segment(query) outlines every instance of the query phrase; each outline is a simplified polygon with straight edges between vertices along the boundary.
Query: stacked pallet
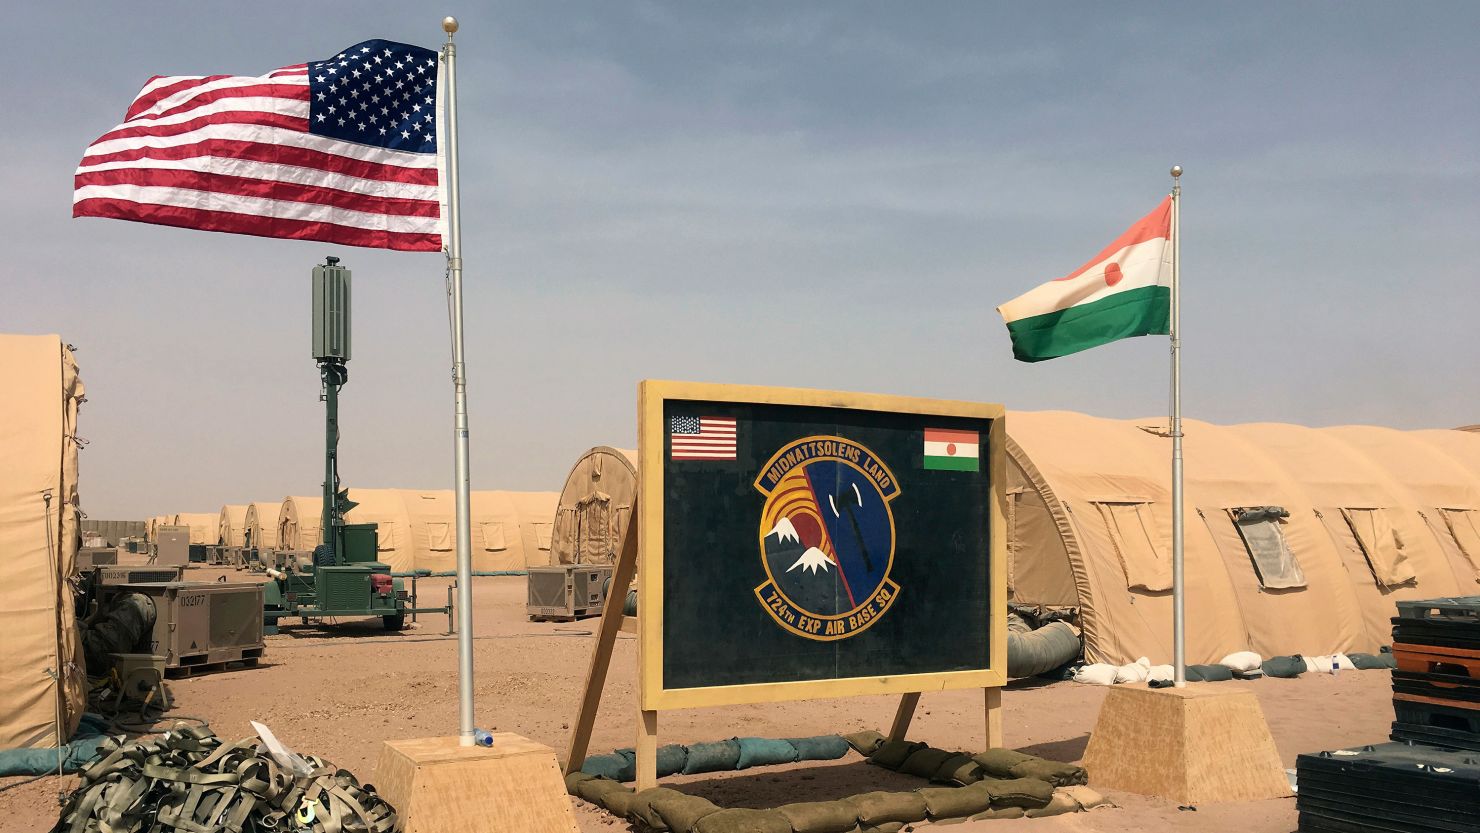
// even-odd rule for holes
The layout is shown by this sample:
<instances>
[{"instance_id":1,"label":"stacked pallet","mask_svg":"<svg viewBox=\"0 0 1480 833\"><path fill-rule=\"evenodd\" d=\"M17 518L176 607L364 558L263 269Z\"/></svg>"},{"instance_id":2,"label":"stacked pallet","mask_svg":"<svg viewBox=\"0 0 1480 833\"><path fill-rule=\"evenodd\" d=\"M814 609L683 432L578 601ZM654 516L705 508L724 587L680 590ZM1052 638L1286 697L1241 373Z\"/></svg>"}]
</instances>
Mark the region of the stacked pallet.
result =
<instances>
[{"instance_id":1,"label":"stacked pallet","mask_svg":"<svg viewBox=\"0 0 1480 833\"><path fill-rule=\"evenodd\" d=\"M1391 739L1480 752L1480 596L1398 602L1399 615L1393 619L1394 651L1397 667L1393 674L1395 720L1391 734Z\"/></svg>"},{"instance_id":2,"label":"stacked pallet","mask_svg":"<svg viewBox=\"0 0 1480 833\"><path fill-rule=\"evenodd\" d=\"M1297 759L1299 830L1305 833L1470 833L1480 829L1480 754L1405 742L1393 742L1371 746L1300 755Z\"/></svg>"}]
</instances>

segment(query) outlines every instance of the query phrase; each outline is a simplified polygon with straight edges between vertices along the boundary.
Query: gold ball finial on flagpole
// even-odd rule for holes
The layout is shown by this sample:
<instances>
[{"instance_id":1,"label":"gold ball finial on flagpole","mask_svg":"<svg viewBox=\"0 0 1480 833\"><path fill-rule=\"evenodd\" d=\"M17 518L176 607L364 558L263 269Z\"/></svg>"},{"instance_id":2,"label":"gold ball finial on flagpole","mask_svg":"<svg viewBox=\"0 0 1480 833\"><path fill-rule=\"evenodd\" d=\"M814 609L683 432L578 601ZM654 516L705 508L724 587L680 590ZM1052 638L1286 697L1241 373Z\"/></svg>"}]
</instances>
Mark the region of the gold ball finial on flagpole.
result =
<instances>
[{"instance_id":1,"label":"gold ball finial on flagpole","mask_svg":"<svg viewBox=\"0 0 1480 833\"><path fill-rule=\"evenodd\" d=\"M1170 172L1174 178L1178 178L1182 175L1183 171L1182 167L1179 165L1173 165Z\"/></svg>"},{"instance_id":2,"label":"gold ball finial on flagpole","mask_svg":"<svg viewBox=\"0 0 1480 833\"><path fill-rule=\"evenodd\" d=\"M451 35L457 32L459 28L459 24L456 18L452 16L446 16L442 22L442 27L447 34Z\"/></svg>"}]
</instances>

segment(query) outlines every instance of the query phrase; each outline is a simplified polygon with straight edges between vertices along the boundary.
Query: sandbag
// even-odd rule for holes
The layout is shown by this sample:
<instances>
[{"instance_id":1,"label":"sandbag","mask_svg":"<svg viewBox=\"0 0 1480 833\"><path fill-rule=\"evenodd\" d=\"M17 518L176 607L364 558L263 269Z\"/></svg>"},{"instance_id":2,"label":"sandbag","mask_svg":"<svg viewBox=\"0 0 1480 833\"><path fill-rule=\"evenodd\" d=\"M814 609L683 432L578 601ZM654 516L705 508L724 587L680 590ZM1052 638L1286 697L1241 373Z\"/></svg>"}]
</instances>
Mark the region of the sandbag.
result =
<instances>
[{"instance_id":1,"label":"sandbag","mask_svg":"<svg viewBox=\"0 0 1480 833\"><path fill-rule=\"evenodd\" d=\"M740 755L740 745L736 742L731 740L708 743L687 744L687 758L682 771L685 775L719 771L736 770Z\"/></svg>"},{"instance_id":2,"label":"sandbag","mask_svg":"<svg viewBox=\"0 0 1480 833\"><path fill-rule=\"evenodd\" d=\"M609 792L616 791L631 792L633 789L619 782L602 777L597 777L579 782L576 786L576 794L583 799L599 806L605 806L604 795Z\"/></svg>"},{"instance_id":3,"label":"sandbag","mask_svg":"<svg viewBox=\"0 0 1480 833\"><path fill-rule=\"evenodd\" d=\"M1080 766L1036 758L1032 758L1011 768L1011 775L1015 778L1024 778L1040 780L1054 786L1084 785L1088 780L1087 771Z\"/></svg>"},{"instance_id":4,"label":"sandbag","mask_svg":"<svg viewBox=\"0 0 1480 833\"><path fill-rule=\"evenodd\" d=\"M1367 670L1396 669L1396 662L1394 656L1390 653L1384 653L1376 655L1365 653L1351 653L1346 656L1357 670Z\"/></svg>"},{"instance_id":5,"label":"sandbag","mask_svg":"<svg viewBox=\"0 0 1480 833\"><path fill-rule=\"evenodd\" d=\"M1031 818L1050 816L1068 813L1077 812L1081 809L1079 804L1070 796L1060 791L1055 791L1046 805L1042 807L1027 810L1026 815Z\"/></svg>"},{"instance_id":6,"label":"sandbag","mask_svg":"<svg viewBox=\"0 0 1480 833\"><path fill-rule=\"evenodd\" d=\"M741 808L728 808L702 817L694 829L694 833L792 833L792 827L786 816L777 810L764 810Z\"/></svg>"},{"instance_id":7,"label":"sandbag","mask_svg":"<svg viewBox=\"0 0 1480 833\"><path fill-rule=\"evenodd\" d=\"M901 822L890 822L878 825L870 825L866 826L862 825L858 828L858 833L899 833L906 825Z\"/></svg>"},{"instance_id":8,"label":"sandbag","mask_svg":"<svg viewBox=\"0 0 1480 833\"><path fill-rule=\"evenodd\" d=\"M577 785L584 781L598 777L595 775L581 771L577 771L565 775L564 780L568 793L572 795L578 795Z\"/></svg>"},{"instance_id":9,"label":"sandbag","mask_svg":"<svg viewBox=\"0 0 1480 833\"><path fill-rule=\"evenodd\" d=\"M1025 814L1025 810L1020 807L1003 807L990 809L984 812L973 815L968 820L972 821L1000 819L1009 819L1022 818Z\"/></svg>"},{"instance_id":10,"label":"sandbag","mask_svg":"<svg viewBox=\"0 0 1480 833\"><path fill-rule=\"evenodd\" d=\"M1256 652L1248 651L1240 651L1231 653L1221 659L1218 664L1228 667L1236 672L1243 673L1251 672L1259 669L1263 660Z\"/></svg>"},{"instance_id":11,"label":"sandbag","mask_svg":"<svg viewBox=\"0 0 1480 833\"><path fill-rule=\"evenodd\" d=\"M1022 631L1013 630L1010 624L1007 638L1007 674L1009 678L1031 677L1047 672L1073 661L1079 656L1082 647L1079 635L1068 622L1058 621L1046 625L1036 630Z\"/></svg>"},{"instance_id":12,"label":"sandbag","mask_svg":"<svg viewBox=\"0 0 1480 833\"><path fill-rule=\"evenodd\" d=\"M1175 674L1174 667L1168 663L1163 665L1153 665L1148 670L1147 681L1169 681L1173 680Z\"/></svg>"},{"instance_id":13,"label":"sandbag","mask_svg":"<svg viewBox=\"0 0 1480 833\"><path fill-rule=\"evenodd\" d=\"M1277 678L1295 678L1306 671L1306 664L1303 657L1299 655L1272 657L1261 663L1261 669L1266 676Z\"/></svg>"},{"instance_id":14,"label":"sandbag","mask_svg":"<svg viewBox=\"0 0 1480 833\"><path fill-rule=\"evenodd\" d=\"M832 760L840 758L847 754L850 744L841 736L835 734L801 738L790 738L786 740L795 748L797 756L796 760L802 761L813 760Z\"/></svg>"},{"instance_id":15,"label":"sandbag","mask_svg":"<svg viewBox=\"0 0 1480 833\"><path fill-rule=\"evenodd\" d=\"M687 762L687 748L677 744L669 744L659 747L656 751L656 768L658 777L665 777L680 773L684 770Z\"/></svg>"},{"instance_id":16,"label":"sandbag","mask_svg":"<svg viewBox=\"0 0 1480 833\"><path fill-rule=\"evenodd\" d=\"M902 773L925 779L932 778L944 762L953 757L955 753L927 746L914 752L899 766L898 771Z\"/></svg>"},{"instance_id":17,"label":"sandbag","mask_svg":"<svg viewBox=\"0 0 1480 833\"><path fill-rule=\"evenodd\" d=\"M1233 679L1233 669L1219 664L1195 664L1186 666L1185 671L1187 681L1194 682L1212 682L1227 681Z\"/></svg>"},{"instance_id":18,"label":"sandbag","mask_svg":"<svg viewBox=\"0 0 1480 833\"><path fill-rule=\"evenodd\" d=\"M992 802L992 796L979 784L968 787L926 787L916 791L926 804L927 811L931 819L950 819L967 817L989 809Z\"/></svg>"},{"instance_id":19,"label":"sandbag","mask_svg":"<svg viewBox=\"0 0 1480 833\"><path fill-rule=\"evenodd\" d=\"M804 802L785 805L777 809L789 820L794 833L852 833L858 826L857 808L845 799L834 801Z\"/></svg>"},{"instance_id":20,"label":"sandbag","mask_svg":"<svg viewBox=\"0 0 1480 833\"><path fill-rule=\"evenodd\" d=\"M1084 665L1075 671L1072 679L1079 683L1107 686L1115 684L1118 670L1117 666L1100 663Z\"/></svg>"},{"instance_id":21,"label":"sandbag","mask_svg":"<svg viewBox=\"0 0 1480 833\"><path fill-rule=\"evenodd\" d=\"M980 767L971 757L963 753L957 753L942 763L930 780L934 783L949 784L964 786L974 783L982 779L983 775Z\"/></svg>"},{"instance_id":22,"label":"sandbag","mask_svg":"<svg viewBox=\"0 0 1480 833\"><path fill-rule=\"evenodd\" d=\"M874 730L863 730L842 736L843 740L858 753L866 757L871 755L886 742L885 736Z\"/></svg>"},{"instance_id":23,"label":"sandbag","mask_svg":"<svg viewBox=\"0 0 1480 833\"><path fill-rule=\"evenodd\" d=\"M581 771L598 777L621 782L634 780L636 776L635 769L635 759L616 752L609 754L588 757L582 764Z\"/></svg>"},{"instance_id":24,"label":"sandbag","mask_svg":"<svg viewBox=\"0 0 1480 833\"><path fill-rule=\"evenodd\" d=\"M1046 782L1028 778L1019 778L1008 780L987 779L972 787L986 790L991 796L991 804L993 808L1018 807L1025 809L1035 809L1047 806L1053 796L1053 787Z\"/></svg>"},{"instance_id":25,"label":"sandbag","mask_svg":"<svg viewBox=\"0 0 1480 833\"><path fill-rule=\"evenodd\" d=\"M869 763L891 770L898 770L908 757L918 750L926 747L926 743L897 740L888 740L869 756Z\"/></svg>"},{"instance_id":26,"label":"sandbag","mask_svg":"<svg viewBox=\"0 0 1480 833\"><path fill-rule=\"evenodd\" d=\"M664 796L651 801L650 805L670 830L685 833L692 830L702 818L723 809L707 799L699 796L680 793L675 797Z\"/></svg>"},{"instance_id":27,"label":"sandbag","mask_svg":"<svg viewBox=\"0 0 1480 833\"><path fill-rule=\"evenodd\" d=\"M655 802L685 795L674 789L663 787L653 787L636 792L632 799L626 816L630 821L639 822L656 833L663 833L670 829L653 805Z\"/></svg>"},{"instance_id":28,"label":"sandbag","mask_svg":"<svg viewBox=\"0 0 1480 833\"><path fill-rule=\"evenodd\" d=\"M928 814L924 799L915 792L874 791L846 798L857 810L860 824L865 826L885 824L891 822L912 823L924 820Z\"/></svg>"},{"instance_id":29,"label":"sandbag","mask_svg":"<svg viewBox=\"0 0 1480 833\"><path fill-rule=\"evenodd\" d=\"M1016 777L1012 773L1012 768L1032 758L1032 756L1012 750L1001 748L994 748L974 755L973 759L988 776L1003 779L1008 779Z\"/></svg>"},{"instance_id":30,"label":"sandbag","mask_svg":"<svg viewBox=\"0 0 1480 833\"><path fill-rule=\"evenodd\" d=\"M1134 662L1119 666L1116 671L1115 683L1120 684L1138 682L1144 682L1148 677L1151 664L1148 658L1142 657Z\"/></svg>"},{"instance_id":31,"label":"sandbag","mask_svg":"<svg viewBox=\"0 0 1480 833\"><path fill-rule=\"evenodd\" d=\"M631 807L636 794L630 787L625 789L608 791L600 796L602 805L609 812L621 818L628 818L631 813Z\"/></svg>"},{"instance_id":32,"label":"sandbag","mask_svg":"<svg viewBox=\"0 0 1480 833\"><path fill-rule=\"evenodd\" d=\"M797 761L797 750L790 742L783 740L752 737L734 738L739 747L739 757L736 765L738 769L745 769L756 766L764 766L788 763Z\"/></svg>"},{"instance_id":33,"label":"sandbag","mask_svg":"<svg viewBox=\"0 0 1480 833\"><path fill-rule=\"evenodd\" d=\"M1313 657L1305 657L1306 669L1309 672L1329 674L1333 672L1333 659L1337 670L1356 670L1355 666L1345 654L1338 653L1333 655L1325 655Z\"/></svg>"},{"instance_id":34,"label":"sandbag","mask_svg":"<svg viewBox=\"0 0 1480 833\"><path fill-rule=\"evenodd\" d=\"M1074 799L1081 809L1088 810L1103 806L1112 806L1110 801L1101 794L1087 786L1079 785L1063 787L1058 791Z\"/></svg>"}]
</instances>

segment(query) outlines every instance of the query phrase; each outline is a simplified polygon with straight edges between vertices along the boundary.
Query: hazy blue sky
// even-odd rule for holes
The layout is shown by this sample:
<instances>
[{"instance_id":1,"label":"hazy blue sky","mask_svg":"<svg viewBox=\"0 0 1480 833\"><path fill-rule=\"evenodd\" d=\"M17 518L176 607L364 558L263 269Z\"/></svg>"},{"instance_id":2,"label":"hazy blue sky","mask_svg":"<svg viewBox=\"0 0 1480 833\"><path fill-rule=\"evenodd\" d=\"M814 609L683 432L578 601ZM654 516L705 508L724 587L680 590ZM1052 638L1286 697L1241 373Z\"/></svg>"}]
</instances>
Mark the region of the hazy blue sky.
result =
<instances>
[{"instance_id":1,"label":"hazy blue sky","mask_svg":"<svg viewBox=\"0 0 1480 833\"><path fill-rule=\"evenodd\" d=\"M76 346L89 398L81 417L83 506L94 517L138 517L318 491L323 418L308 340L308 270L330 253L355 270L355 353L344 395L343 473L347 485L451 488L449 345L440 258L70 218L71 175L85 145L114 124L151 74L260 73L378 36L436 47L441 14L458 14L473 488L558 489L579 451L596 444L634 445L636 381L646 377L807 386L996 401L1017 409L1070 409L1124 418L1165 412L1167 340L1143 338L1039 365L1016 364L995 305L1080 265L1163 196L1171 163L1184 164L1185 413L1206 420L1447 427L1480 421L1480 105L1480 3L660 3L385 4L12 3L0 10L8 42L0 100L0 227L5 228L0 331L57 332Z\"/></svg>"}]
</instances>

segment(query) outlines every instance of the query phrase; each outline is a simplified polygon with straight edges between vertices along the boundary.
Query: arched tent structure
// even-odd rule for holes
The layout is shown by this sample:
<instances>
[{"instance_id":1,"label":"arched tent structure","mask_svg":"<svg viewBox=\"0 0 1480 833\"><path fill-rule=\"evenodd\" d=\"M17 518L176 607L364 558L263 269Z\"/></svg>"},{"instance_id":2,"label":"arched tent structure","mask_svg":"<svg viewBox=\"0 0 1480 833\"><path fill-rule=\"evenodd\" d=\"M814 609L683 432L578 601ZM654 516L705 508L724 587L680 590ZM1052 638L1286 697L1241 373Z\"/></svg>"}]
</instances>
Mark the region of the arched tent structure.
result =
<instances>
[{"instance_id":1,"label":"arched tent structure","mask_svg":"<svg viewBox=\"0 0 1480 833\"><path fill-rule=\"evenodd\" d=\"M549 564L611 564L615 562L636 498L638 486L638 464L636 451L600 446L586 451L573 466L559 496L558 507L555 512Z\"/></svg>"},{"instance_id":2,"label":"arched tent structure","mask_svg":"<svg viewBox=\"0 0 1480 833\"><path fill-rule=\"evenodd\" d=\"M215 544L219 533L220 523L219 513L180 513L172 517L175 525L190 527L190 544Z\"/></svg>"},{"instance_id":3,"label":"arched tent structure","mask_svg":"<svg viewBox=\"0 0 1480 833\"><path fill-rule=\"evenodd\" d=\"M243 546L246 515L248 505L224 505L218 514L218 544L230 547L239 547Z\"/></svg>"},{"instance_id":4,"label":"arched tent structure","mask_svg":"<svg viewBox=\"0 0 1480 833\"><path fill-rule=\"evenodd\" d=\"M1480 435L1450 430L1402 431L1372 427L1309 428L1282 424L1217 425L1185 420L1185 537L1187 661L1214 662L1233 651L1252 650L1264 656L1376 650L1389 642L1396 601L1480 593ZM1008 414L1008 530L1010 599L1019 603L1078 609L1087 660L1120 664L1145 656L1160 664L1171 660L1170 442L1154 432L1166 419L1110 420L1063 412Z\"/></svg>"},{"instance_id":5,"label":"arched tent structure","mask_svg":"<svg viewBox=\"0 0 1480 833\"><path fill-rule=\"evenodd\" d=\"M243 530L244 546L260 549L274 549L279 546L277 525L282 505L282 501L264 501L248 504L244 518Z\"/></svg>"},{"instance_id":6,"label":"arched tent structure","mask_svg":"<svg viewBox=\"0 0 1480 833\"><path fill-rule=\"evenodd\" d=\"M162 525L170 525L174 523L175 516L171 515L152 516L147 522L146 527L146 539L150 542L155 542L157 528Z\"/></svg>"},{"instance_id":7,"label":"arched tent structure","mask_svg":"<svg viewBox=\"0 0 1480 833\"><path fill-rule=\"evenodd\" d=\"M278 545L280 549L311 551L322 542L320 535L322 524L323 501L322 496L291 496L284 499L281 505L277 520Z\"/></svg>"},{"instance_id":8,"label":"arched tent structure","mask_svg":"<svg viewBox=\"0 0 1480 833\"><path fill-rule=\"evenodd\" d=\"M449 490L350 489L349 499L359 504L346 515L347 523L377 523L379 559L397 572L419 569L448 573L456 568L454 494ZM470 519L473 568L474 572L521 571L531 564L548 563L549 531L558 495L552 492L473 491L470 495Z\"/></svg>"}]
</instances>

